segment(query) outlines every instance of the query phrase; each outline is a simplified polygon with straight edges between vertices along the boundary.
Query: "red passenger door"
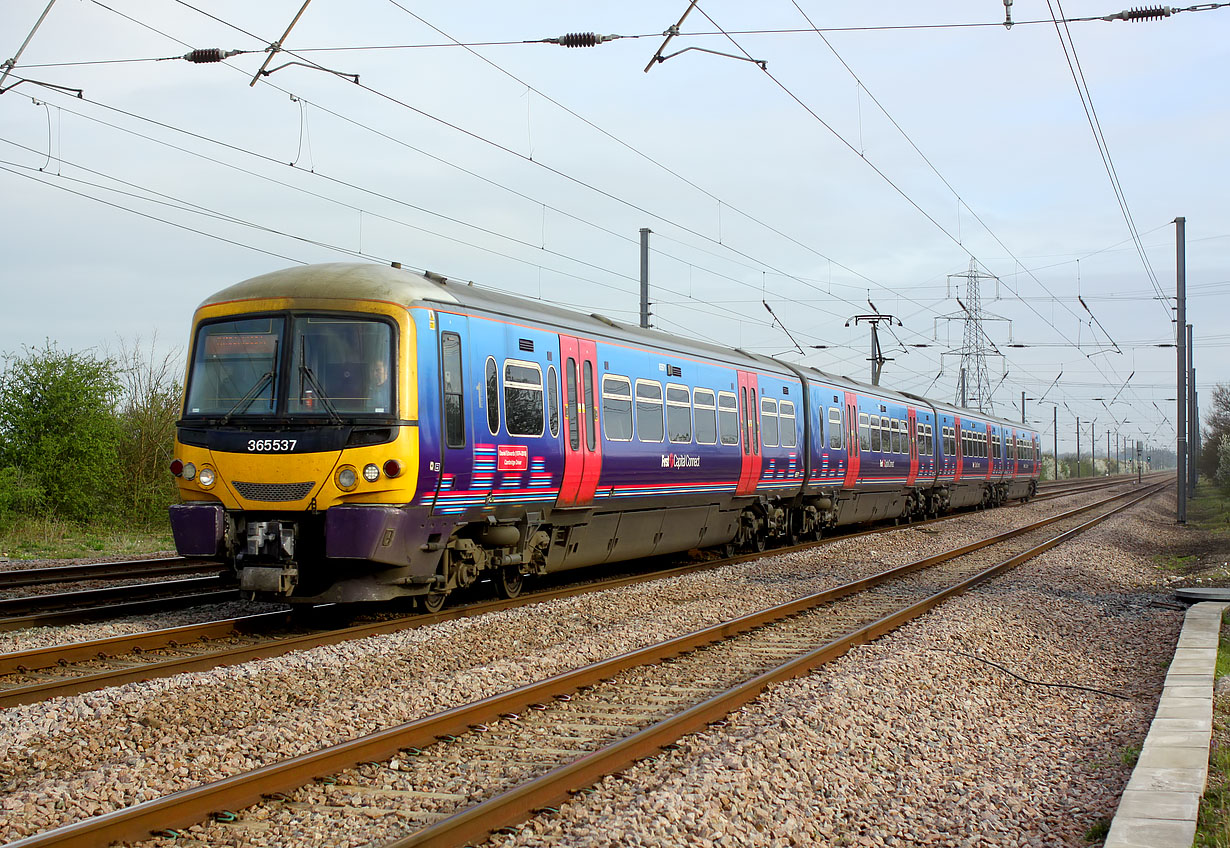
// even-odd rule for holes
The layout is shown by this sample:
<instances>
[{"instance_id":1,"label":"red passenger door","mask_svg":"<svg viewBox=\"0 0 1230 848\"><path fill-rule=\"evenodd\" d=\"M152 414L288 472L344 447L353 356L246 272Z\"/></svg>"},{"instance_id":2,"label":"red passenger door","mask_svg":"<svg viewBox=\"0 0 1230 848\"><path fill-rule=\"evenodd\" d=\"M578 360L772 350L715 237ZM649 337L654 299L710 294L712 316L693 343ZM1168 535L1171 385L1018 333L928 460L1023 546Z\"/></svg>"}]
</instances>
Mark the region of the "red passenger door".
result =
<instances>
[{"instance_id":1,"label":"red passenger door","mask_svg":"<svg viewBox=\"0 0 1230 848\"><path fill-rule=\"evenodd\" d=\"M844 395L846 414L846 432L847 462L844 487L848 489L853 487L857 481L860 468L860 459L861 449L859 438L857 411L857 396L852 392L846 391Z\"/></svg>"},{"instance_id":2,"label":"red passenger door","mask_svg":"<svg viewBox=\"0 0 1230 848\"><path fill-rule=\"evenodd\" d=\"M564 470L561 488L557 501L557 507L579 507L591 505L600 473L602 457L598 407L596 392L596 346L595 341L560 335L560 343L565 425L563 434L564 448Z\"/></svg>"},{"instance_id":3,"label":"red passenger door","mask_svg":"<svg viewBox=\"0 0 1230 848\"><path fill-rule=\"evenodd\" d=\"M909 469L907 479L907 486L913 486L917 477L919 469L919 458L917 440L917 428L916 407L907 407L907 439L909 458Z\"/></svg>"},{"instance_id":4,"label":"red passenger door","mask_svg":"<svg viewBox=\"0 0 1230 848\"><path fill-rule=\"evenodd\" d=\"M957 415L954 419L954 442L956 462L954 477L954 482L959 481L962 476L964 458L961 431L961 419Z\"/></svg>"},{"instance_id":5,"label":"red passenger door","mask_svg":"<svg viewBox=\"0 0 1230 848\"><path fill-rule=\"evenodd\" d=\"M740 416L741 448L742 452L740 474L736 489L736 495L755 494L761 475L762 458L760 446L759 419L758 378L755 373L737 370Z\"/></svg>"}]
</instances>

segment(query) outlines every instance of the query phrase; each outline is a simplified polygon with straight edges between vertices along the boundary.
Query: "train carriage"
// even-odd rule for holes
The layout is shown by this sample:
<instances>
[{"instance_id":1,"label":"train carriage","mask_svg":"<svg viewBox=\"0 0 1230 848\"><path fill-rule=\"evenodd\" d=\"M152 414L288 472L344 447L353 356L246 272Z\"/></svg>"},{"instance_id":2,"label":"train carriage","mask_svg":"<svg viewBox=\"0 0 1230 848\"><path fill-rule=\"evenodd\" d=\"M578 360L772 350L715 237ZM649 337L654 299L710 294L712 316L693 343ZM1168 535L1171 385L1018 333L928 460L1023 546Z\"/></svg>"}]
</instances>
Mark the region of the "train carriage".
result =
<instances>
[{"instance_id":1,"label":"train carriage","mask_svg":"<svg viewBox=\"0 0 1230 848\"><path fill-rule=\"evenodd\" d=\"M373 601L413 595L435 610L449 592L489 578L506 597L519 593L525 576L703 546L750 550L816 536L833 525L934 513L955 506L1029 495L1037 473L1036 434L920 398L710 343L687 340L394 267L338 263L279 271L237 284L205 300L194 319L184 403L172 466L183 502L170 510L179 553L227 560L250 595L306 603Z\"/></svg>"}]
</instances>

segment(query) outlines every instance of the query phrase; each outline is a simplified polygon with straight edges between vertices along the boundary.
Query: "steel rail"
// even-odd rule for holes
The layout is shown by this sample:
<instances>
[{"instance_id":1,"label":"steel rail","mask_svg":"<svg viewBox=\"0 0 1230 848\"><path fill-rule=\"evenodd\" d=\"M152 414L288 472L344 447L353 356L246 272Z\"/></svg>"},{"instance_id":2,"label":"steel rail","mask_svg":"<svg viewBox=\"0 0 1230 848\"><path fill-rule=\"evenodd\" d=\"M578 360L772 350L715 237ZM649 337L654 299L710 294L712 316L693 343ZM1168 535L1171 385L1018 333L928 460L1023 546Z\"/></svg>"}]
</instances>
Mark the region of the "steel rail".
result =
<instances>
[{"instance_id":1,"label":"steel rail","mask_svg":"<svg viewBox=\"0 0 1230 848\"><path fill-rule=\"evenodd\" d=\"M218 569L219 563L200 560L191 560L180 557L169 557L152 559L86 563L0 571L0 590L53 583L62 583L91 580L118 579L185 574Z\"/></svg>"},{"instance_id":2,"label":"steel rail","mask_svg":"<svg viewBox=\"0 0 1230 848\"><path fill-rule=\"evenodd\" d=\"M274 639L258 644L227 648L186 658L178 657L74 676L0 688L0 708L89 691L139 680L145 680L204 670L362 638L407 630L430 624L655 580L825 545L840 540L880 534L907 526L917 527L963 515L956 513L903 525L887 525L772 550L601 581L596 583L537 591L515 599L481 602L432 614L408 616L385 621ZM176 647L194 641L253 635L268 627L289 623L289 613L263 613L253 616L221 620L0 655L0 674L30 673L83 661L109 660L124 662L123 655ZM1059 497L1066 493L1051 493L1045 497ZM1108 487L1114 483L1101 483L1099 487Z\"/></svg>"},{"instance_id":3,"label":"steel rail","mask_svg":"<svg viewBox=\"0 0 1230 848\"><path fill-rule=\"evenodd\" d=\"M202 589L188 594L170 595L143 600L74 609L68 609L0 619L0 631L9 631L33 627L62 625L106 618L115 618L203 604L218 603L239 599L238 589L228 588L219 590Z\"/></svg>"},{"instance_id":4,"label":"steel rail","mask_svg":"<svg viewBox=\"0 0 1230 848\"><path fill-rule=\"evenodd\" d=\"M1136 496L1124 509L1171 484L1167 480L1143 492L1120 493L1102 501L887 570L882 573L734 619L443 712L233 776L79 821L11 843L9 848L56 848L105 845L115 841L146 839L151 833L192 824L219 810L234 810L259 802L264 796L295 789L318 777L341 771L363 762L384 760L404 749L426 747L442 737L464 733L478 725L595 684L631 668L656 663L757 628L901 576L1007 540L1128 497ZM540 797L560 798L561 785L608 772L611 762L597 752L547 774L566 778L545 788L538 779L428 828L394 845L454 845L501 826L496 819L518 820L512 810L528 811L541 806ZM658 740L697 729L712 719L704 718L721 703L744 704L768 684L793 674L779 670L759 675L746 685L759 684L755 692L719 696L601 750L617 752L625 765L643 755L635 752L662 747ZM901 612L879 620L781 667L792 669L809 668L825 656L831 658L898 626ZM1020 561L1026 555L1020 554L957 585L963 590ZM906 608L920 614L947 597L941 593ZM1072 529L1032 550L1034 556L1078 532ZM1076 529L1084 529L1114 513L1108 513Z\"/></svg>"},{"instance_id":5,"label":"steel rail","mask_svg":"<svg viewBox=\"0 0 1230 848\"><path fill-rule=\"evenodd\" d=\"M105 603L113 599L136 600L170 592L196 591L216 588L234 580L230 574L217 574L212 576L168 581L161 581L57 593L0 599L0 617L5 618L23 616L42 610L55 610L67 608L78 608L82 605Z\"/></svg>"}]
</instances>

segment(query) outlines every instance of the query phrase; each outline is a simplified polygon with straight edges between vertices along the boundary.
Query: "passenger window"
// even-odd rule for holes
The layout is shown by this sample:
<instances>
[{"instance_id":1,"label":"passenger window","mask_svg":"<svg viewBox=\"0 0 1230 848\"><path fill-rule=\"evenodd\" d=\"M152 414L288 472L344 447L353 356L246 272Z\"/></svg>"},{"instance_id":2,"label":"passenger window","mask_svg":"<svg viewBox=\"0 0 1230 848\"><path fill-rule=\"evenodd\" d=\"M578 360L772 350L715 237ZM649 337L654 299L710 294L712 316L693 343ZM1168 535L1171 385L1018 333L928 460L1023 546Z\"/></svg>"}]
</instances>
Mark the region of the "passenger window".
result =
<instances>
[{"instance_id":1,"label":"passenger window","mask_svg":"<svg viewBox=\"0 0 1230 848\"><path fill-rule=\"evenodd\" d=\"M690 443L692 439L691 402L689 389L683 386L668 384L666 391L666 400L667 432L672 443Z\"/></svg>"},{"instance_id":2,"label":"passenger window","mask_svg":"<svg viewBox=\"0 0 1230 848\"><path fill-rule=\"evenodd\" d=\"M843 427L841 410L832 406L828 410L829 434L829 449L838 450L842 448L843 436Z\"/></svg>"},{"instance_id":3,"label":"passenger window","mask_svg":"<svg viewBox=\"0 0 1230 848\"><path fill-rule=\"evenodd\" d=\"M696 440L698 444L716 444L718 439L717 416L714 391L707 389L696 388L693 392L694 419Z\"/></svg>"},{"instance_id":4,"label":"passenger window","mask_svg":"<svg viewBox=\"0 0 1230 848\"><path fill-rule=\"evenodd\" d=\"M635 388L636 394L636 429L639 440L646 442L663 442L664 434L662 388L659 383L637 379Z\"/></svg>"},{"instance_id":5,"label":"passenger window","mask_svg":"<svg viewBox=\"0 0 1230 848\"><path fill-rule=\"evenodd\" d=\"M504 367L504 390L506 429L511 436L542 436L544 431L544 396L541 369L536 363L507 360Z\"/></svg>"},{"instance_id":6,"label":"passenger window","mask_svg":"<svg viewBox=\"0 0 1230 848\"><path fill-rule=\"evenodd\" d=\"M559 409L558 378L555 366L550 366L548 370L547 388L548 418L551 437L558 437L559 431Z\"/></svg>"},{"instance_id":7,"label":"passenger window","mask_svg":"<svg viewBox=\"0 0 1230 848\"><path fill-rule=\"evenodd\" d=\"M595 400L593 364L586 359L583 363L583 381L582 388L586 411L586 436L587 446L590 451L595 450L597 439L596 425L598 417L598 411Z\"/></svg>"},{"instance_id":8,"label":"passenger window","mask_svg":"<svg viewBox=\"0 0 1230 848\"><path fill-rule=\"evenodd\" d=\"M760 405L761 430L763 437L764 446L769 447L777 446L779 439L778 428L779 424L776 401L770 398L762 398Z\"/></svg>"},{"instance_id":9,"label":"passenger window","mask_svg":"<svg viewBox=\"0 0 1230 848\"><path fill-rule=\"evenodd\" d=\"M881 451L881 441L880 418L878 415L870 415L869 423L871 438L871 451L876 452Z\"/></svg>"},{"instance_id":10,"label":"passenger window","mask_svg":"<svg viewBox=\"0 0 1230 848\"><path fill-rule=\"evenodd\" d=\"M869 425L869 419L866 413L858 413L859 431L860 451L871 451L871 441Z\"/></svg>"},{"instance_id":11,"label":"passenger window","mask_svg":"<svg viewBox=\"0 0 1230 848\"><path fill-rule=\"evenodd\" d=\"M741 438L743 453L747 455L750 451L750 432L748 420L749 415L747 401L747 391L746 387L740 387L741 401Z\"/></svg>"},{"instance_id":12,"label":"passenger window","mask_svg":"<svg viewBox=\"0 0 1230 848\"><path fill-rule=\"evenodd\" d=\"M761 446L759 418L755 413L757 406L757 390L752 388L750 392L751 398L751 403L748 408L749 412L749 422L751 429L751 453L759 455Z\"/></svg>"},{"instance_id":13,"label":"passenger window","mask_svg":"<svg viewBox=\"0 0 1230 848\"><path fill-rule=\"evenodd\" d=\"M720 440L722 445L734 446L739 444L738 425L737 398L733 393L718 392L718 411Z\"/></svg>"},{"instance_id":14,"label":"passenger window","mask_svg":"<svg viewBox=\"0 0 1230 848\"><path fill-rule=\"evenodd\" d=\"M579 450L580 446L578 415L579 410L576 360L570 357L565 371L566 394L565 405L565 414L568 426L570 446L572 450Z\"/></svg>"},{"instance_id":15,"label":"passenger window","mask_svg":"<svg viewBox=\"0 0 1230 848\"><path fill-rule=\"evenodd\" d=\"M487 420L490 432L493 436L499 433L500 425L499 391L498 386L498 370L494 357L488 357L485 366L485 396L487 412Z\"/></svg>"},{"instance_id":16,"label":"passenger window","mask_svg":"<svg viewBox=\"0 0 1230 848\"><path fill-rule=\"evenodd\" d=\"M780 443L782 447L797 447L797 435L794 402L782 400L779 405L780 435Z\"/></svg>"},{"instance_id":17,"label":"passenger window","mask_svg":"<svg viewBox=\"0 0 1230 848\"><path fill-rule=\"evenodd\" d=\"M466 443L464 409L464 385L462 369L461 344L460 335L446 331L442 336L443 391L446 445L451 448L464 447Z\"/></svg>"},{"instance_id":18,"label":"passenger window","mask_svg":"<svg viewBox=\"0 0 1230 848\"><path fill-rule=\"evenodd\" d=\"M895 419L890 421L889 425L890 431L890 442L891 452L899 454L902 453L902 447L899 428L899 422Z\"/></svg>"},{"instance_id":19,"label":"passenger window","mask_svg":"<svg viewBox=\"0 0 1230 848\"><path fill-rule=\"evenodd\" d=\"M617 441L627 441L631 439L633 430L632 395L631 382L627 377L612 375L604 375L602 383L603 415L603 425L606 439Z\"/></svg>"}]
</instances>

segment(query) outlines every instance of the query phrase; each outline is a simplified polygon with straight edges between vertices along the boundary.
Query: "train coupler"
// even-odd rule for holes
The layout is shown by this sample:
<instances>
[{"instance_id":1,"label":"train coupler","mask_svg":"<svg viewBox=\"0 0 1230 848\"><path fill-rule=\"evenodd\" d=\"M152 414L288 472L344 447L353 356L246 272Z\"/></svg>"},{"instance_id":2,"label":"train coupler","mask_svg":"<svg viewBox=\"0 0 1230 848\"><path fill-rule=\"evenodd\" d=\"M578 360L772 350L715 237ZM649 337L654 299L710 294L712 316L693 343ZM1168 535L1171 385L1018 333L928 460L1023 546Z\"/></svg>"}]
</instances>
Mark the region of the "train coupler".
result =
<instances>
[{"instance_id":1,"label":"train coupler","mask_svg":"<svg viewBox=\"0 0 1230 848\"><path fill-rule=\"evenodd\" d=\"M274 566L246 566L239 571L240 591L283 596L290 595L298 583L298 570L295 564L289 563L284 565Z\"/></svg>"}]
</instances>

